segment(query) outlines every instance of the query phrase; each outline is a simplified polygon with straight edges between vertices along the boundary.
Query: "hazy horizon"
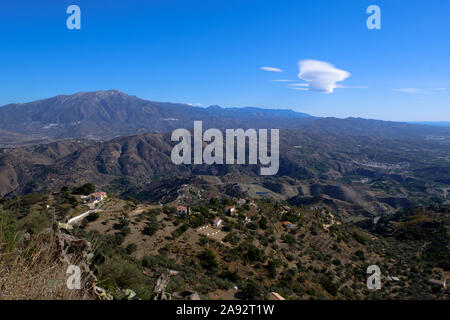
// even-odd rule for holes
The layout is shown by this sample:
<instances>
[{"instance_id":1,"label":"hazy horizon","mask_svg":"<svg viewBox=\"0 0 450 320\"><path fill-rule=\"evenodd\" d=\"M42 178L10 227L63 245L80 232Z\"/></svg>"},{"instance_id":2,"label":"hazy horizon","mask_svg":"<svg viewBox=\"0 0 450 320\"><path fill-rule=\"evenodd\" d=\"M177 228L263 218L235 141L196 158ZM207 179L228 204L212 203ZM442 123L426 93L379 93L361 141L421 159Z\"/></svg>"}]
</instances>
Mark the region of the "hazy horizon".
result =
<instances>
[{"instance_id":1,"label":"hazy horizon","mask_svg":"<svg viewBox=\"0 0 450 320\"><path fill-rule=\"evenodd\" d=\"M62 93L47 97L44 97L33 100L27 101L12 102L4 105L0 105L0 108L5 106L9 104L24 104L29 103L34 101L43 100L55 97L59 95L72 95L80 93L96 92L101 91L111 91L116 90L121 92L130 96L136 96L139 98L150 101L158 102L162 102L184 104L194 107L207 108L213 106L218 106L224 108L256 108L274 110L289 110L300 113L304 113L309 115L313 117L332 118L344 119L349 118L361 118L371 120L391 121L398 122L402 122L414 124L433 125L433 126L450 127L450 121L435 120L421 121L395 120L387 119L383 119L367 118L360 116L354 116L350 115L345 117L340 117L332 115L321 115L313 114L300 110L296 110L291 107L280 107L274 106L262 107L253 105L241 106L225 106L218 104L214 104L206 106L201 106L185 102L175 101L158 101L154 99L145 99L137 95L131 94L118 89L103 89L105 90L86 91L82 91L71 93Z\"/></svg>"}]
</instances>

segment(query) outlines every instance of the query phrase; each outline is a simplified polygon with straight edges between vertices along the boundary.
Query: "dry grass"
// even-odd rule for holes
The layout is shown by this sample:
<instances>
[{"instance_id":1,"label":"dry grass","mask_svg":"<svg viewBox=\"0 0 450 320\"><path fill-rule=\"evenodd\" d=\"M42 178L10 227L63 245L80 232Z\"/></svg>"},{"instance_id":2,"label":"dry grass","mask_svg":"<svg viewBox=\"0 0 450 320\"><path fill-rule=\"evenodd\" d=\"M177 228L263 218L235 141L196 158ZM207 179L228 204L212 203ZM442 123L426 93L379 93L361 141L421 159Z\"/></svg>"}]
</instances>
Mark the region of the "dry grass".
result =
<instances>
[{"instance_id":1,"label":"dry grass","mask_svg":"<svg viewBox=\"0 0 450 320\"><path fill-rule=\"evenodd\" d=\"M68 265L60 259L56 243L52 232L48 231L32 237L27 241L22 241L13 252L0 253L0 300L49 300L53 299L76 300L83 298L80 290L69 290L66 285L67 277L66 272Z\"/></svg>"}]
</instances>

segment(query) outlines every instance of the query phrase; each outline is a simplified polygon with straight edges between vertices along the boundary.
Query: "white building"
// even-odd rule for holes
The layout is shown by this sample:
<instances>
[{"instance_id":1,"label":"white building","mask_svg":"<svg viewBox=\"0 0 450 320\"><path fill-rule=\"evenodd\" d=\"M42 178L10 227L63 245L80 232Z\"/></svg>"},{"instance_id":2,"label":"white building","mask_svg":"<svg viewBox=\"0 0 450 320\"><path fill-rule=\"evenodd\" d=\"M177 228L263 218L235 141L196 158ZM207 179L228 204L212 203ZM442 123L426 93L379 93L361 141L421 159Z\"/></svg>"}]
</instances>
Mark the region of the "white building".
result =
<instances>
[{"instance_id":1,"label":"white building","mask_svg":"<svg viewBox=\"0 0 450 320\"><path fill-rule=\"evenodd\" d=\"M184 206L180 205L181 206L177 206L177 212L176 210L177 215L181 216L187 214L188 212L188 208Z\"/></svg>"},{"instance_id":2,"label":"white building","mask_svg":"<svg viewBox=\"0 0 450 320\"><path fill-rule=\"evenodd\" d=\"M106 197L107 196L105 192L96 192L89 195L89 199L94 202L99 202L103 201Z\"/></svg>"},{"instance_id":3,"label":"white building","mask_svg":"<svg viewBox=\"0 0 450 320\"><path fill-rule=\"evenodd\" d=\"M212 225L215 227L219 227L222 223L222 219L218 217L217 217L213 220Z\"/></svg>"},{"instance_id":4,"label":"white building","mask_svg":"<svg viewBox=\"0 0 450 320\"><path fill-rule=\"evenodd\" d=\"M236 207L234 206L228 206L226 207L225 208L225 213L230 214L230 215L235 213L236 211Z\"/></svg>"}]
</instances>

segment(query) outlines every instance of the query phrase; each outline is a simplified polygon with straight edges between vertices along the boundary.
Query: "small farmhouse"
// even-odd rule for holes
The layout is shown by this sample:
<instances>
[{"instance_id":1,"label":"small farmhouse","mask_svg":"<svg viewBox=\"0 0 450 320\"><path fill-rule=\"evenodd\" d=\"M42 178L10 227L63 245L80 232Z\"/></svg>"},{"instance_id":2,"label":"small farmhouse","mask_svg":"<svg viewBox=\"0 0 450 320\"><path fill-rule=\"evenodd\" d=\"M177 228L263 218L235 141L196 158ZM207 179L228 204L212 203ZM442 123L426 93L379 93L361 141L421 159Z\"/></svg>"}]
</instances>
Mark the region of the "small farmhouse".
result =
<instances>
[{"instance_id":1,"label":"small farmhouse","mask_svg":"<svg viewBox=\"0 0 450 320\"><path fill-rule=\"evenodd\" d=\"M294 227L294 224L288 221L284 221L282 224L283 228L288 229L290 229Z\"/></svg>"},{"instance_id":2,"label":"small farmhouse","mask_svg":"<svg viewBox=\"0 0 450 320\"><path fill-rule=\"evenodd\" d=\"M188 212L188 208L184 206L180 205L181 206L177 206L177 212L176 210L177 215L182 216L182 215L186 215Z\"/></svg>"},{"instance_id":3,"label":"small farmhouse","mask_svg":"<svg viewBox=\"0 0 450 320\"><path fill-rule=\"evenodd\" d=\"M238 199L237 203L240 205L242 205L246 204L246 199Z\"/></svg>"},{"instance_id":4,"label":"small farmhouse","mask_svg":"<svg viewBox=\"0 0 450 320\"><path fill-rule=\"evenodd\" d=\"M229 214L233 214L237 211L236 210L235 206L228 206L224 208L225 212L225 213Z\"/></svg>"},{"instance_id":5,"label":"small farmhouse","mask_svg":"<svg viewBox=\"0 0 450 320\"><path fill-rule=\"evenodd\" d=\"M215 227L217 227L221 225L222 221L222 219L218 217L217 217L212 221L212 225Z\"/></svg>"},{"instance_id":6,"label":"small farmhouse","mask_svg":"<svg viewBox=\"0 0 450 320\"><path fill-rule=\"evenodd\" d=\"M103 201L106 197L106 193L104 192L96 192L91 194L87 197L89 197L90 201L97 202Z\"/></svg>"}]
</instances>

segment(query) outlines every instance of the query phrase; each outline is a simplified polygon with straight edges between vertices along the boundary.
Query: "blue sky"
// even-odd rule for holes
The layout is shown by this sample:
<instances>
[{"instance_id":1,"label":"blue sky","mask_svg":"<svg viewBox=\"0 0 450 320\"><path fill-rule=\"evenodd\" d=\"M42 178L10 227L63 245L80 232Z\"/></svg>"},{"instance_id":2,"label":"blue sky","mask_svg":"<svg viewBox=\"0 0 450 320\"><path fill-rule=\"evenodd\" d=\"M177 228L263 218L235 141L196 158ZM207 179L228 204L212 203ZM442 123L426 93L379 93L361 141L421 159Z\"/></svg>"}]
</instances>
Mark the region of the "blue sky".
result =
<instances>
[{"instance_id":1,"label":"blue sky","mask_svg":"<svg viewBox=\"0 0 450 320\"><path fill-rule=\"evenodd\" d=\"M16 102L25 102L61 94L108 89L117 89L146 99L207 105L289 108L319 116L353 117L408 121L450 121L450 0L342 1L225 0L91 1L28 1L16 0L0 3L0 105ZM346 78L330 93L312 91L305 87L318 73L313 71L299 79L299 61L304 61L304 68L311 67L311 61L319 61L325 69L334 67ZM68 30L66 26L66 7L76 3L81 9L81 30ZM366 26L366 8L374 3L381 8L381 30L369 30ZM261 67L279 68L284 72L263 71ZM300 83L300 90L291 89L293 83ZM272 80L291 80L296 82L276 82Z\"/></svg>"}]
</instances>

